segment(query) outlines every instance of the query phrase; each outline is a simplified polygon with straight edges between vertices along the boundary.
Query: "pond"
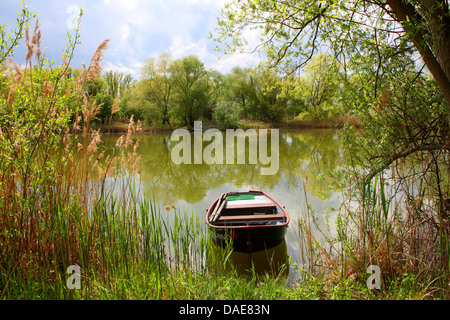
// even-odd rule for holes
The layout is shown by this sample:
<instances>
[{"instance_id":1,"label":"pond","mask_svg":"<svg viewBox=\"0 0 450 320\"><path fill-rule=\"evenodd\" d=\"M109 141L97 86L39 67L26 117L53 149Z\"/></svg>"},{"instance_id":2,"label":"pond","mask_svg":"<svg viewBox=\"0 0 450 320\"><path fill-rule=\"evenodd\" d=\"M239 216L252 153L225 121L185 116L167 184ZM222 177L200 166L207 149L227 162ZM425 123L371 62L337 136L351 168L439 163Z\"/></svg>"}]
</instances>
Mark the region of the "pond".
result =
<instances>
[{"instance_id":1,"label":"pond","mask_svg":"<svg viewBox=\"0 0 450 320\"><path fill-rule=\"evenodd\" d=\"M199 216L200 221L205 221L205 212L222 193L234 191L263 190L285 207L291 219L285 239L271 254L284 258L289 255L291 263L301 264L302 258L298 234L298 221L306 212L306 204L304 183L306 179L306 197L312 208L317 214L317 224L323 226L322 231L327 232L325 217L330 208L339 208L341 201L339 194L332 192L328 186L331 172L345 164L340 139L337 131L330 129L313 129L291 130L279 130L279 167L276 174L262 175L260 164L249 164L249 160L242 164L175 164L172 158L172 150L178 142L173 140L171 134L143 134L134 136L139 142L138 152L141 157L140 172L136 175L141 191L164 206L174 206L178 212L191 212ZM102 138L106 145L114 146L118 136L105 134ZM234 258L244 264L250 259L245 255L236 254ZM260 255L264 261L266 253ZM255 262L259 266L265 263Z\"/></svg>"}]
</instances>

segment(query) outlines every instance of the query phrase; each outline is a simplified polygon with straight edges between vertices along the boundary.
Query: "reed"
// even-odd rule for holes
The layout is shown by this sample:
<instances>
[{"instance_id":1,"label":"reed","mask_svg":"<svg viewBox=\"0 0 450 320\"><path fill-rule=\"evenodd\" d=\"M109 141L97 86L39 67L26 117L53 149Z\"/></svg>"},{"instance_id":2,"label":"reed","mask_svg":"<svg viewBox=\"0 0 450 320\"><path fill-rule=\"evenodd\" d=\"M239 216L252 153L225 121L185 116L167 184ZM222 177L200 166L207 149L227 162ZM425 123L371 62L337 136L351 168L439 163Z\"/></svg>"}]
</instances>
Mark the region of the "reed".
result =
<instances>
[{"instance_id":1,"label":"reed","mask_svg":"<svg viewBox=\"0 0 450 320\"><path fill-rule=\"evenodd\" d=\"M338 299L354 298L393 299L449 299L448 282L449 277L448 250L448 220L441 218L439 203L432 191L423 181L399 179L394 176L389 179L380 174L368 181L350 178L345 186L342 197L344 201L337 213L335 223L336 227L335 232L321 232L318 224L314 222L314 212L307 203L304 218L299 221L299 236L303 259L302 286L310 287L310 291L302 289L300 294L311 294L315 287L314 297ZM369 276L366 269L371 265L379 266L381 271L381 290L369 290L365 284ZM318 234L323 240L318 242Z\"/></svg>"},{"instance_id":2,"label":"reed","mask_svg":"<svg viewBox=\"0 0 450 320\"><path fill-rule=\"evenodd\" d=\"M66 76L78 38L78 29L64 54L64 62L61 66L49 68L50 62L42 52L40 27L37 21L31 37L27 26L25 33L27 65L23 69L11 60L10 75L5 84L10 89L0 96L1 127L0 138L0 284L2 298L27 296L41 290L52 297L65 297L71 291L63 290L67 267L71 265L79 265L87 279L101 275L106 280L108 271L113 273L120 268L129 269L130 264L141 262L142 251L155 260L153 249L160 247L158 264L160 270L165 257L165 235L154 236L156 227L161 221L152 208L149 212L148 203L139 203L133 194L122 197L115 195L115 182L109 183L111 173L124 175L122 188L133 188L127 179L137 168L139 158L136 153L137 145L130 139L135 124L131 121L124 145L118 141L117 148L108 155L102 146L100 133L91 129L90 124L101 107L93 98L85 95L85 88L101 71L100 61L109 40L101 43L93 56L90 67L82 76L75 79ZM92 294L87 285L82 294ZM142 238L147 242L146 248L142 248ZM143 218L150 213L153 219ZM32 63L35 56L38 63Z\"/></svg>"}]
</instances>

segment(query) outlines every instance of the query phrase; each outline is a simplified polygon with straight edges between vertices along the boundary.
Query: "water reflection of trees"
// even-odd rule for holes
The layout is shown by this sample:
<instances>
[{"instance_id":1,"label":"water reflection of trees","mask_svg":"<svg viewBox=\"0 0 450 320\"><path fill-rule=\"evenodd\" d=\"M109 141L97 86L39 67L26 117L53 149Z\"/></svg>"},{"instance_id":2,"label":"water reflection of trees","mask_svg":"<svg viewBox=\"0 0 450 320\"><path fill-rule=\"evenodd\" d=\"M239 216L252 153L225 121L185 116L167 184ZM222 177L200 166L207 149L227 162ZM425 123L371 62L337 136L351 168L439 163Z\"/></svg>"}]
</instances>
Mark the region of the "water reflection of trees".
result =
<instances>
[{"instance_id":1,"label":"water reflection of trees","mask_svg":"<svg viewBox=\"0 0 450 320\"><path fill-rule=\"evenodd\" d=\"M145 135L139 136L140 143L139 148L141 155L141 169L140 180L149 193L161 202L174 202L178 200L183 200L189 203L195 203L201 201L210 189L219 187L225 184L230 184L238 188L243 188L250 186L264 190L272 189L279 184L284 184L283 189L287 190L297 188L306 175L308 179L308 191L316 196L327 197L331 196L326 187L330 172L343 164L343 158L340 151L341 143L337 136L335 131L321 130L280 131L279 156L279 172L274 175L260 175L260 164L254 165L248 164L248 157L245 164L239 165L215 164L211 165L203 164L188 164L175 165L171 159L171 151L176 142L170 142L170 135L165 134ZM205 142L205 146L211 142Z\"/></svg>"}]
</instances>

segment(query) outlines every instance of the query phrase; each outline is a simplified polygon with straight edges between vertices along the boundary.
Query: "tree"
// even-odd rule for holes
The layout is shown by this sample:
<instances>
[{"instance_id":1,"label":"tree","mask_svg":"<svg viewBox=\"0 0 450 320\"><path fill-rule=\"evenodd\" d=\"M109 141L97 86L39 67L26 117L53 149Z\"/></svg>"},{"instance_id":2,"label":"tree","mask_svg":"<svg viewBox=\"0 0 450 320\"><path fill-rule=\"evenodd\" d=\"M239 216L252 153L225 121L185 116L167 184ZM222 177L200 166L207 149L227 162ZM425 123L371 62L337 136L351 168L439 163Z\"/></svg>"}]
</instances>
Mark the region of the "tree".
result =
<instances>
[{"instance_id":1,"label":"tree","mask_svg":"<svg viewBox=\"0 0 450 320\"><path fill-rule=\"evenodd\" d=\"M174 61L169 54L165 53L157 58L152 58L145 63L141 71L141 79L135 86L132 91L134 96L139 96L147 102L147 114L153 115L162 120L162 125L170 125L172 120L179 121L181 124L193 127L195 121L200 119L211 120L213 116L214 108L222 97L224 77L221 73L214 70L206 70L203 63L194 55L184 57Z\"/></svg>"},{"instance_id":2,"label":"tree","mask_svg":"<svg viewBox=\"0 0 450 320\"><path fill-rule=\"evenodd\" d=\"M134 81L133 77L129 74L125 74L118 71L114 71L110 70L103 75L103 77L105 84L105 92L114 98L116 97L120 97L124 94L125 90L131 86Z\"/></svg>"},{"instance_id":3,"label":"tree","mask_svg":"<svg viewBox=\"0 0 450 320\"><path fill-rule=\"evenodd\" d=\"M251 89L248 95L248 105L246 109L250 117L266 121L280 122L284 117L286 112L288 97L283 92L283 86L281 78L274 69L267 68L261 65L260 67L253 70L250 74L250 81Z\"/></svg>"},{"instance_id":4,"label":"tree","mask_svg":"<svg viewBox=\"0 0 450 320\"><path fill-rule=\"evenodd\" d=\"M111 95L104 93L98 93L95 97L96 104L101 106L100 110L99 111L96 116L96 120L102 123L102 124L106 124L108 121L111 122L112 112L112 107L114 103L114 99Z\"/></svg>"},{"instance_id":5,"label":"tree","mask_svg":"<svg viewBox=\"0 0 450 320\"><path fill-rule=\"evenodd\" d=\"M139 120L143 123L151 124L154 123L161 118L161 114L159 110L151 103L147 100L143 99L141 94L142 90L138 87L141 85L141 81L133 84L126 90L124 92L120 100L119 105L120 113L121 117L128 119L132 116L135 121Z\"/></svg>"},{"instance_id":6,"label":"tree","mask_svg":"<svg viewBox=\"0 0 450 320\"><path fill-rule=\"evenodd\" d=\"M229 91L227 95L227 99L235 101L241 108L243 110L244 116L248 117L249 115L248 104L251 92L252 92L252 87L250 75L252 70L249 68L234 67L231 71L231 73L226 76L226 84L229 89Z\"/></svg>"},{"instance_id":7,"label":"tree","mask_svg":"<svg viewBox=\"0 0 450 320\"><path fill-rule=\"evenodd\" d=\"M291 73L302 67L320 50L321 45L331 45L338 53L345 54L365 42L370 42L378 38L377 34L388 34L396 39L394 48L399 53L407 48L404 43L414 44L414 51L419 52L423 60L437 82L448 104L450 105L450 36L450 22L449 5L447 0L391 0L383 1L375 0L351 1L335 0L317 1L311 0L293 1L289 0L261 1L245 0L247 1L235 1L226 5L222 13L223 19L219 20L219 35L216 40L225 44L227 52L242 48L245 42L241 38L245 29L260 29L262 34L261 43L255 50L264 49L274 64L283 64ZM403 26L403 33L398 30L399 24ZM227 42L231 38L231 43Z\"/></svg>"},{"instance_id":8,"label":"tree","mask_svg":"<svg viewBox=\"0 0 450 320\"><path fill-rule=\"evenodd\" d=\"M394 0L387 0L385 4L378 5L389 14L397 22L402 24L405 34L419 52L424 62L436 81L450 109L450 19L449 4L447 0L414 0L410 1Z\"/></svg>"},{"instance_id":9,"label":"tree","mask_svg":"<svg viewBox=\"0 0 450 320\"><path fill-rule=\"evenodd\" d=\"M209 103L208 98L208 91L210 88L210 83L208 77L208 73L203 64L196 55L190 55L174 62L174 74L176 82L178 109L178 114L184 124L190 127L194 127L194 121L201 119L205 114Z\"/></svg>"},{"instance_id":10,"label":"tree","mask_svg":"<svg viewBox=\"0 0 450 320\"><path fill-rule=\"evenodd\" d=\"M337 93L339 86L339 67L337 62L330 54L319 54L314 57L305 65L304 72L304 75L298 78L300 95L302 98L310 108L313 116L320 118L324 117L333 106L336 107L337 101Z\"/></svg>"},{"instance_id":11,"label":"tree","mask_svg":"<svg viewBox=\"0 0 450 320\"><path fill-rule=\"evenodd\" d=\"M169 54L165 53L156 58L152 58L145 63L141 71L141 75L142 79L140 85L142 89L142 97L147 100L153 103L162 114L162 125L166 124L170 126L170 117L169 115L173 106L174 92L174 88L177 82L175 75L175 70L172 58Z\"/></svg>"},{"instance_id":12,"label":"tree","mask_svg":"<svg viewBox=\"0 0 450 320\"><path fill-rule=\"evenodd\" d=\"M207 70L206 80L207 84L207 89L206 93L208 101L204 115L207 120L211 120L213 118L213 114L219 103L223 101L223 100L227 101L225 97L226 95L225 90L226 92L226 78L223 74L216 70Z\"/></svg>"},{"instance_id":13,"label":"tree","mask_svg":"<svg viewBox=\"0 0 450 320\"><path fill-rule=\"evenodd\" d=\"M231 101L220 101L217 105L214 110L213 119L219 124L222 129L237 128L239 124L240 116L240 108L235 102Z\"/></svg>"}]
</instances>

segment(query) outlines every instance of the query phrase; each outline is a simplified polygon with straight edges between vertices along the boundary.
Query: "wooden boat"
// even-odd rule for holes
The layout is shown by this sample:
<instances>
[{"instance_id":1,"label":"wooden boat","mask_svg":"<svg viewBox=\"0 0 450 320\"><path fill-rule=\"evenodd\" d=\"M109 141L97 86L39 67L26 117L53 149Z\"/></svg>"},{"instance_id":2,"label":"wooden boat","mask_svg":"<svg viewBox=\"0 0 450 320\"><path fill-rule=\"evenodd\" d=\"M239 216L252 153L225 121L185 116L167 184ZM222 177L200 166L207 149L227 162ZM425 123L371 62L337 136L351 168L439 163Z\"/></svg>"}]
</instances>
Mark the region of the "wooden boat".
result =
<instances>
[{"instance_id":1,"label":"wooden boat","mask_svg":"<svg viewBox=\"0 0 450 320\"><path fill-rule=\"evenodd\" d=\"M211 231L211 238L218 245L225 246L230 242L235 251L246 252L254 252L271 248L279 244L284 239L290 219L288 214L283 206L270 196L262 191L250 191L246 192L231 192L222 194L219 198L215 200L207 211L206 216L206 221Z\"/></svg>"}]
</instances>

